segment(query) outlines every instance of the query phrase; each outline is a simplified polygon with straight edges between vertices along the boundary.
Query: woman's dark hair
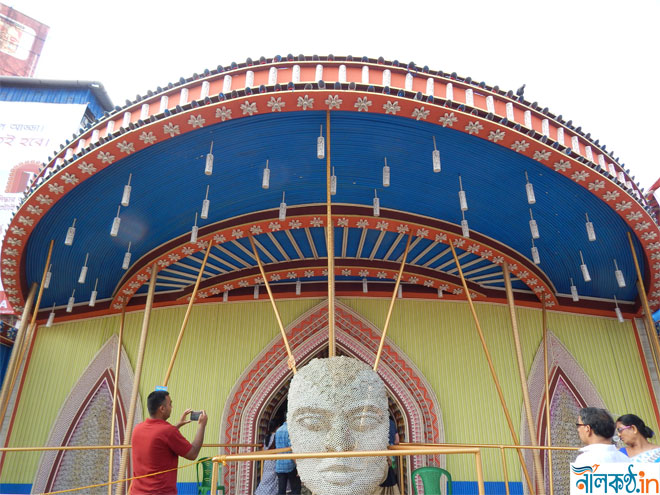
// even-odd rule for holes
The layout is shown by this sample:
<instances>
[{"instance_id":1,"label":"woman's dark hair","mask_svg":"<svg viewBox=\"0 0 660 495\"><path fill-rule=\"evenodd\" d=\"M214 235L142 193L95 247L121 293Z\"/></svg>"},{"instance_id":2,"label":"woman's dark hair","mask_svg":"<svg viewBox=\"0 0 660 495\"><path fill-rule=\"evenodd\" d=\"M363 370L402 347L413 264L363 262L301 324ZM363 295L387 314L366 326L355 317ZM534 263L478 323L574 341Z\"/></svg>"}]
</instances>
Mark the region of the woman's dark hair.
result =
<instances>
[{"instance_id":1,"label":"woman's dark hair","mask_svg":"<svg viewBox=\"0 0 660 495\"><path fill-rule=\"evenodd\" d=\"M647 426L645 424L643 420L637 416L633 414L626 414L621 416L616 420L626 426L635 426L639 432L644 438L648 439L654 437L654 431Z\"/></svg>"}]
</instances>

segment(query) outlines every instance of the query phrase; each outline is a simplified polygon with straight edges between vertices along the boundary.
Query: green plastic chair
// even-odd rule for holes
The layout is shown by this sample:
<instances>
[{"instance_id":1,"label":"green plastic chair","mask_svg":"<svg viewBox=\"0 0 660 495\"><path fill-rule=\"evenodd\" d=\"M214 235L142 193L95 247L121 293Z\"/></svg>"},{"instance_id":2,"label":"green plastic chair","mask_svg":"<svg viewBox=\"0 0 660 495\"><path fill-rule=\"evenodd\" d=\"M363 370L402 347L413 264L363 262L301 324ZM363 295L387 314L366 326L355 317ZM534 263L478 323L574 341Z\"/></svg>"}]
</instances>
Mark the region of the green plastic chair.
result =
<instances>
[{"instance_id":1,"label":"green plastic chair","mask_svg":"<svg viewBox=\"0 0 660 495\"><path fill-rule=\"evenodd\" d=\"M415 476L419 475L422 481L425 495L443 495L440 488L441 479L443 475L447 478L447 495L452 495L452 478L449 472L441 468L431 466L418 468L412 472L412 483L415 495L418 494L417 486L415 480Z\"/></svg>"},{"instance_id":2,"label":"green plastic chair","mask_svg":"<svg viewBox=\"0 0 660 495\"><path fill-rule=\"evenodd\" d=\"M211 490L212 474L213 465L211 457L204 457L199 459L201 462L197 464L197 481L198 495L205 495L209 494ZM225 487L220 484L222 471L220 467L220 473L219 471L217 490L221 491L223 495L225 494ZM200 466L202 470L202 476L200 482Z\"/></svg>"}]
</instances>

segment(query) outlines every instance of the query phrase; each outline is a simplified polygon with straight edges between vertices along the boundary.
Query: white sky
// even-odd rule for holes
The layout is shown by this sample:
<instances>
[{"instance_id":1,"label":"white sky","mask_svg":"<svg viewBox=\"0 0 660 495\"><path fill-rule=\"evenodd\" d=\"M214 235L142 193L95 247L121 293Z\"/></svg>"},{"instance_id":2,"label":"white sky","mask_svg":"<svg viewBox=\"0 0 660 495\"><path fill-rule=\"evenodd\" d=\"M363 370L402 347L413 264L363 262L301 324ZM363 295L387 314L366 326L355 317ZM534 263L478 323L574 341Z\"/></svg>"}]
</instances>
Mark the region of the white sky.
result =
<instances>
[{"instance_id":1,"label":"white sky","mask_svg":"<svg viewBox=\"0 0 660 495\"><path fill-rule=\"evenodd\" d=\"M467 76L507 90L526 84L525 97L570 120L612 150L646 189L660 177L660 160L650 146L657 139L653 122L660 113L660 99L656 94L660 76L659 54L660 44L660 0L631 0L626 2L607 0L555 0L551 2L531 0L410 0L406 2L343 0L325 2L306 0L236 2L205 0L115 0L107 3L90 0L1 0L5 3L51 27L35 76L46 79L95 80L102 83L115 104L123 105L125 100L208 68L280 54L380 56Z\"/></svg>"}]
</instances>

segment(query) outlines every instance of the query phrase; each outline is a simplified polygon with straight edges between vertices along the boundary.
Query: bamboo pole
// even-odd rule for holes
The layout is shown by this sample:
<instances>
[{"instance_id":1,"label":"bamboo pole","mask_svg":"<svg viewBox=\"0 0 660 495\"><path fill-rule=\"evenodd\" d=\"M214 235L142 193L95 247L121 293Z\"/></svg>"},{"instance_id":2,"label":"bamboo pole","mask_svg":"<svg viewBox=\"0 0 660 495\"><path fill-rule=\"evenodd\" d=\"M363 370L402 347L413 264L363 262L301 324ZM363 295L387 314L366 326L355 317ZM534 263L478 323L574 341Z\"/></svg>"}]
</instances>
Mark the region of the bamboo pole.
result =
<instances>
[{"instance_id":1,"label":"bamboo pole","mask_svg":"<svg viewBox=\"0 0 660 495\"><path fill-rule=\"evenodd\" d=\"M326 172L326 207L327 243L328 265L328 345L329 357L335 356L335 288L334 265L334 227L332 219L331 196L331 149L330 142L331 138L330 129L330 111L326 110Z\"/></svg>"},{"instance_id":2,"label":"bamboo pole","mask_svg":"<svg viewBox=\"0 0 660 495\"><path fill-rule=\"evenodd\" d=\"M508 265L505 261L502 266L504 277L505 287L511 320L512 330L521 387L528 428L530 437L530 441L533 446L538 445L535 426L532 415L531 406L524 365L524 360L522 354L520 338L515 309L515 303L512 290ZM536 487L538 495L545 495L545 486L539 451L532 451L533 461L536 477Z\"/></svg>"},{"instance_id":3,"label":"bamboo pole","mask_svg":"<svg viewBox=\"0 0 660 495\"><path fill-rule=\"evenodd\" d=\"M21 346L20 350L20 354L17 354L17 358L11 376L11 381L8 374L5 375L5 381L8 385L0 413L0 417L4 421L5 416L17 378L20 372L20 369L26 354L31 345L35 330L37 317L44 288L44 283L50 264L51 257L54 244L54 240L50 240L46 261L44 268L37 298L31 320Z\"/></svg>"},{"instance_id":4,"label":"bamboo pole","mask_svg":"<svg viewBox=\"0 0 660 495\"><path fill-rule=\"evenodd\" d=\"M126 444L131 441L135 411L140 382L145 350L150 318L154 297L157 274L157 263L151 264L151 275L144 313L139 346L138 353L136 360L134 379L128 414L124 440ZM129 452L124 450L121 458L118 479L123 480L126 470ZM124 487L124 483L119 483L116 490L116 495L122 495Z\"/></svg>"},{"instance_id":5,"label":"bamboo pole","mask_svg":"<svg viewBox=\"0 0 660 495\"><path fill-rule=\"evenodd\" d=\"M449 244L466 296L475 324L490 371L493 380L495 385L502 408L513 440L516 445L520 445L508 408L504 399L503 393L483 334L470 294L466 281L452 242L450 240ZM518 449L518 456L530 493L534 493L532 482L521 452Z\"/></svg>"},{"instance_id":6,"label":"bamboo pole","mask_svg":"<svg viewBox=\"0 0 660 495\"><path fill-rule=\"evenodd\" d=\"M124 444L122 445L106 445L100 446L96 445L90 446L67 446L45 447L10 447L0 448L0 452L24 452L47 451L87 450L125 449L133 448L131 444ZM223 447L230 448L251 447L262 446L259 444L203 444L201 448L212 448ZM280 449L272 449L266 452L275 454L282 452L288 452L292 450L289 448L284 448Z\"/></svg>"},{"instance_id":7,"label":"bamboo pole","mask_svg":"<svg viewBox=\"0 0 660 495\"><path fill-rule=\"evenodd\" d=\"M37 286L35 281L31 286L18 327L16 336L8 364L0 393L0 407L4 410L6 409L5 402L9 402L12 390L9 389L10 377L14 375L14 370L17 364L19 355L25 338L28 319L35 297ZM0 416L4 421L4 413Z\"/></svg>"},{"instance_id":8,"label":"bamboo pole","mask_svg":"<svg viewBox=\"0 0 660 495\"><path fill-rule=\"evenodd\" d=\"M404 495L404 474L403 461L404 457L402 456L398 456L399 464L399 485L400 495Z\"/></svg>"},{"instance_id":9,"label":"bamboo pole","mask_svg":"<svg viewBox=\"0 0 660 495\"><path fill-rule=\"evenodd\" d=\"M503 471L504 478L505 490L506 495L510 495L507 464L506 459L505 452L503 447L500 447L500 451L501 455Z\"/></svg>"},{"instance_id":10,"label":"bamboo pole","mask_svg":"<svg viewBox=\"0 0 660 495\"><path fill-rule=\"evenodd\" d=\"M545 403L546 427L547 446L552 446L551 428L550 419L550 407L549 384L548 352L547 341L547 312L545 304L542 304L543 339L544 371ZM552 462L552 450L547 451L548 473L549 489L550 495L554 495L553 469Z\"/></svg>"},{"instance_id":11,"label":"bamboo pole","mask_svg":"<svg viewBox=\"0 0 660 495\"><path fill-rule=\"evenodd\" d=\"M114 445L114 431L117 400L121 353L125 318L125 312L126 306L123 306L121 315L120 322L115 370L112 412L111 412L110 435L110 446ZM113 476L113 469L114 453L111 449L109 456L108 480L111 484ZM112 485L108 484L108 495L112 495Z\"/></svg>"},{"instance_id":12,"label":"bamboo pole","mask_svg":"<svg viewBox=\"0 0 660 495\"><path fill-rule=\"evenodd\" d=\"M660 345L657 334L655 330L655 325L652 318L652 314L650 309L642 275L630 232L628 232L628 237L638 279L638 290L645 314L646 319L647 335L653 351L654 360L657 372L660 376L660 369L658 366L658 361L660 358Z\"/></svg>"},{"instance_id":13,"label":"bamboo pole","mask_svg":"<svg viewBox=\"0 0 660 495\"><path fill-rule=\"evenodd\" d=\"M409 234L405 250L403 256L393 292L387 314L386 319L378 349L373 368L376 372L382 352L393 309L400 283L411 241L412 235Z\"/></svg>"},{"instance_id":14,"label":"bamboo pole","mask_svg":"<svg viewBox=\"0 0 660 495\"><path fill-rule=\"evenodd\" d=\"M248 237L262 277L272 306L283 338L283 340L288 357L288 366L295 375L297 371L295 364L295 359L290 348L284 327L278 310L262 264L252 237Z\"/></svg>"},{"instance_id":15,"label":"bamboo pole","mask_svg":"<svg viewBox=\"0 0 660 495\"><path fill-rule=\"evenodd\" d=\"M215 462L213 462L212 465L212 471L211 486L210 495L217 495L218 474L218 470ZM223 463L222 462L223 466L225 465L224 461Z\"/></svg>"},{"instance_id":16,"label":"bamboo pole","mask_svg":"<svg viewBox=\"0 0 660 495\"><path fill-rule=\"evenodd\" d=\"M213 243L213 241L209 239L207 249L196 280L186 311L173 353L164 379L163 386L167 386L182 340L191 312L203 274Z\"/></svg>"}]
</instances>

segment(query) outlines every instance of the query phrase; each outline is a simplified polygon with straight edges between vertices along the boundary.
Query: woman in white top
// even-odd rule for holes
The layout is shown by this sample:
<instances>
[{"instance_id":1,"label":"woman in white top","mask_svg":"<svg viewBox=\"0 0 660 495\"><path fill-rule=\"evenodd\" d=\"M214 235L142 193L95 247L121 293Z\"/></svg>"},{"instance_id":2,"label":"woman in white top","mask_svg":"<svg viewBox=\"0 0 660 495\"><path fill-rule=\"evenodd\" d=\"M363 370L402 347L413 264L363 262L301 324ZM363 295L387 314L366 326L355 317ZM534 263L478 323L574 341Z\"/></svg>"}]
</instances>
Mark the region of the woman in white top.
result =
<instances>
[{"instance_id":1,"label":"woman in white top","mask_svg":"<svg viewBox=\"0 0 660 495\"><path fill-rule=\"evenodd\" d=\"M616 424L616 429L620 439L625 443L626 447L622 448L621 451L629 456L630 460L635 462L656 463L660 462L660 447L647 441L654 436L653 430L646 426L643 420L634 414L627 414L618 418Z\"/></svg>"}]
</instances>

